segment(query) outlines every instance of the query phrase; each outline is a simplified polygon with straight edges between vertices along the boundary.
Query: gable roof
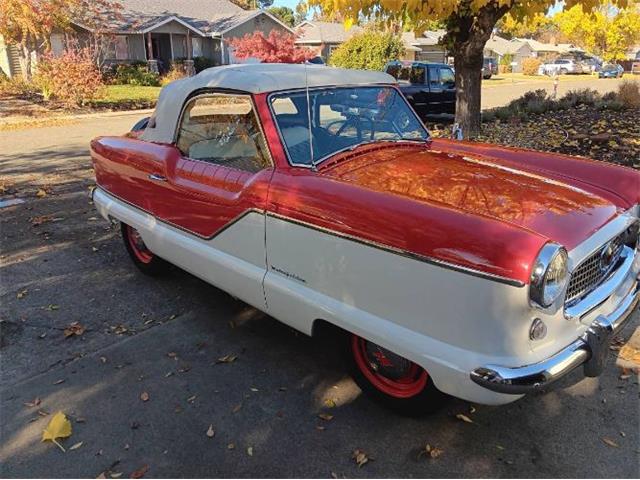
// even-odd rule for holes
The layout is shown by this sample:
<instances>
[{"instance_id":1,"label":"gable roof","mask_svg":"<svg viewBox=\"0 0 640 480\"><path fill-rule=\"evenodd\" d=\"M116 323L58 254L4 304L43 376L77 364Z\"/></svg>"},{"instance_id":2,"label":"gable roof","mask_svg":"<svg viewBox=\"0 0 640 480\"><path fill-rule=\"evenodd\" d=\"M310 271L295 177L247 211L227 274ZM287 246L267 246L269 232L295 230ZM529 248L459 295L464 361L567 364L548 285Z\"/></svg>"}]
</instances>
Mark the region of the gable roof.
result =
<instances>
[{"instance_id":1,"label":"gable roof","mask_svg":"<svg viewBox=\"0 0 640 480\"><path fill-rule=\"evenodd\" d=\"M310 21L304 21L295 28L298 35L296 43L305 44L338 43L342 43L357 34L363 31L362 27L355 25L346 31L343 24L334 22Z\"/></svg>"},{"instance_id":2,"label":"gable roof","mask_svg":"<svg viewBox=\"0 0 640 480\"><path fill-rule=\"evenodd\" d=\"M422 36L416 37L414 32L403 32L401 37L405 47L409 50L420 51L423 46L437 46L445 32L443 31L425 31Z\"/></svg>"},{"instance_id":3,"label":"gable roof","mask_svg":"<svg viewBox=\"0 0 640 480\"><path fill-rule=\"evenodd\" d=\"M119 12L103 12L99 21L99 30L118 33L144 33L173 20L202 35L220 35L257 16L264 15L274 20L284 28L292 32L294 31L267 11L261 10L245 10L228 0L118 0L122 8ZM88 29L80 19L76 23L83 28Z\"/></svg>"},{"instance_id":4,"label":"gable roof","mask_svg":"<svg viewBox=\"0 0 640 480\"><path fill-rule=\"evenodd\" d=\"M527 43L533 51L540 52L550 52L563 53L568 52L574 50L578 50L573 44L565 43L560 43L556 44L548 43L541 42L534 39L524 38L519 38L516 40Z\"/></svg>"},{"instance_id":5,"label":"gable roof","mask_svg":"<svg viewBox=\"0 0 640 480\"><path fill-rule=\"evenodd\" d=\"M493 35L487 42L484 49L493 51L500 55L511 54L515 54L523 48L527 47L531 48L527 43L516 39L510 40L505 39L497 35Z\"/></svg>"}]
</instances>

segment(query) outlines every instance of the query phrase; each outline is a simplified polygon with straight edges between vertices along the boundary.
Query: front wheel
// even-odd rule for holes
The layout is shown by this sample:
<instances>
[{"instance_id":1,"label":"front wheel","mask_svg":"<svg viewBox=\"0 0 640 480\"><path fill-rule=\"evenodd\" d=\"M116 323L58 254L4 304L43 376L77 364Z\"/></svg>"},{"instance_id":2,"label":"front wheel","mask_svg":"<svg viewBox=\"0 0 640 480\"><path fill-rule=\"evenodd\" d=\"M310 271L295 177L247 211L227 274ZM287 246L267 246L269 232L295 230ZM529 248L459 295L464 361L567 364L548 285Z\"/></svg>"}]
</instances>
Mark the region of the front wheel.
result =
<instances>
[{"instance_id":1,"label":"front wheel","mask_svg":"<svg viewBox=\"0 0 640 480\"><path fill-rule=\"evenodd\" d=\"M347 335L346 356L353 378L361 389L383 405L403 415L410 416L418 416L434 412L442 406L447 397L435 387L427 371L418 365L372 342L366 340L356 335Z\"/></svg>"},{"instance_id":2,"label":"front wheel","mask_svg":"<svg viewBox=\"0 0 640 480\"><path fill-rule=\"evenodd\" d=\"M124 243L126 249L137 268L144 273L151 276L161 275L167 271L169 264L165 261L150 251L145 244L138 230L131 226L121 222L121 230Z\"/></svg>"}]
</instances>

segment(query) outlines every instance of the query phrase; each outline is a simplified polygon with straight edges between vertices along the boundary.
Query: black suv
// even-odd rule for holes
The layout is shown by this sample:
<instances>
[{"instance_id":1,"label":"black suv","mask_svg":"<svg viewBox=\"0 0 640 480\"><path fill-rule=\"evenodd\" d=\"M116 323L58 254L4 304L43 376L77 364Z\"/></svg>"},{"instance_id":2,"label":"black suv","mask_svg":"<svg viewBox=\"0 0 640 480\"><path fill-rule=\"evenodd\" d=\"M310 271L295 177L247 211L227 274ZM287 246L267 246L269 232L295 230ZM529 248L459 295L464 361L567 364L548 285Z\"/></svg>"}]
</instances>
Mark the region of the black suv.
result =
<instances>
[{"instance_id":1,"label":"black suv","mask_svg":"<svg viewBox=\"0 0 640 480\"><path fill-rule=\"evenodd\" d=\"M385 67L385 71L397 79L401 91L421 118L431 115L444 114L455 114L456 92L454 69L445 64L414 61L395 61L388 63Z\"/></svg>"}]
</instances>

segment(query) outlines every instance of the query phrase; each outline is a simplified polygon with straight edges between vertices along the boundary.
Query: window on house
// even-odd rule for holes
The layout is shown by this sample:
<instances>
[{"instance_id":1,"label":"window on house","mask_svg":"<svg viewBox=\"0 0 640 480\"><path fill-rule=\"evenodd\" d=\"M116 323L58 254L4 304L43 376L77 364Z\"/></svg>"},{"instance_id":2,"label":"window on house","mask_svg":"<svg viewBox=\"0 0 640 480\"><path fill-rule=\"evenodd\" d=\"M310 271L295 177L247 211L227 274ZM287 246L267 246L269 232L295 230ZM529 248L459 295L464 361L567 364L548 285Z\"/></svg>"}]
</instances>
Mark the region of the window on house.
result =
<instances>
[{"instance_id":1,"label":"window on house","mask_svg":"<svg viewBox=\"0 0 640 480\"><path fill-rule=\"evenodd\" d=\"M120 35L115 37L113 41L113 45L112 58L115 58L117 60L124 60L129 59L128 46L128 37Z\"/></svg>"},{"instance_id":2,"label":"window on house","mask_svg":"<svg viewBox=\"0 0 640 480\"><path fill-rule=\"evenodd\" d=\"M246 95L209 94L197 97L190 101L185 108L178 133L177 146L182 153L189 158L251 172L257 172L270 166L265 140L259 126L250 97Z\"/></svg>"},{"instance_id":3,"label":"window on house","mask_svg":"<svg viewBox=\"0 0 640 480\"><path fill-rule=\"evenodd\" d=\"M196 37L191 37L192 47L192 57L202 57L203 55L202 42L202 38Z\"/></svg>"}]
</instances>

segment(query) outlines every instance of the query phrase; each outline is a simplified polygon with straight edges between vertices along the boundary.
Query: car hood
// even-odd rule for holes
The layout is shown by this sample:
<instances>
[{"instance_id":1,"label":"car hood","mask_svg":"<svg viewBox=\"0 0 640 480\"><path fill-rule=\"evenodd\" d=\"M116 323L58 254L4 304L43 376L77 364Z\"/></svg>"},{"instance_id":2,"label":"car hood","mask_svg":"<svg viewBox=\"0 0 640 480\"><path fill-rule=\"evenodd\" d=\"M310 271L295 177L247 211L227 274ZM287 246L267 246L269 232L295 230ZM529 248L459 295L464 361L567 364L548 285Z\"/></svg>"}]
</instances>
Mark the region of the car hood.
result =
<instances>
[{"instance_id":1,"label":"car hood","mask_svg":"<svg viewBox=\"0 0 640 480\"><path fill-rule=\"evenodd\" d=\"M392 146L368 146L351 153L349 161L337 161L324 170L325 175L366 188L421 202L430 203L476 215L494 219L524 228L571 248L575 246L616 215L618 209L610 201L569 184L526 171L503 166L489 158L433 150L424 146L411 146L399 144Z\"/></svg>"}]
</instances>

